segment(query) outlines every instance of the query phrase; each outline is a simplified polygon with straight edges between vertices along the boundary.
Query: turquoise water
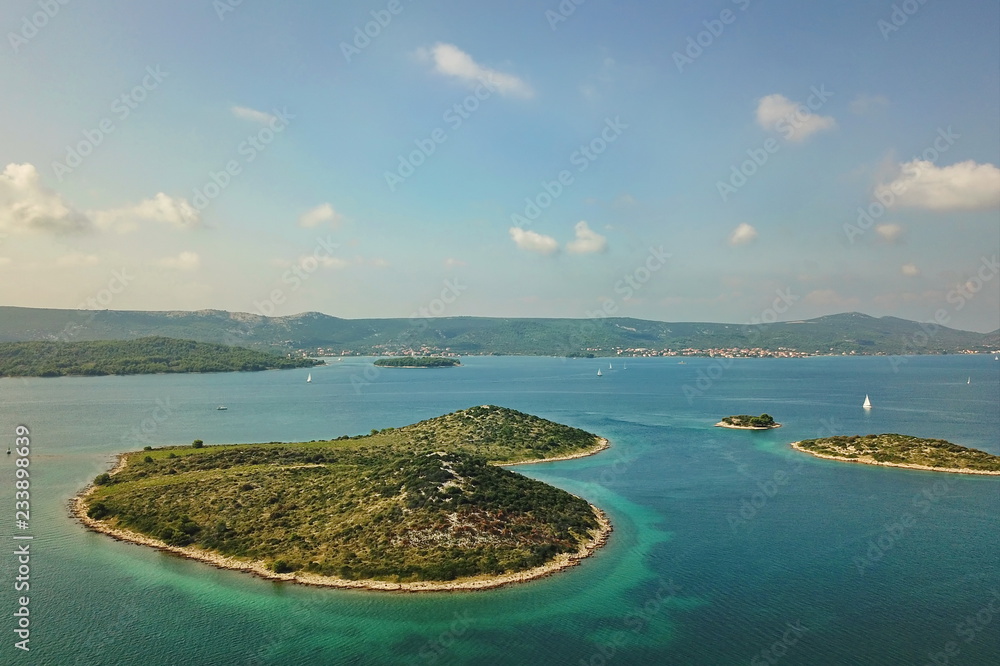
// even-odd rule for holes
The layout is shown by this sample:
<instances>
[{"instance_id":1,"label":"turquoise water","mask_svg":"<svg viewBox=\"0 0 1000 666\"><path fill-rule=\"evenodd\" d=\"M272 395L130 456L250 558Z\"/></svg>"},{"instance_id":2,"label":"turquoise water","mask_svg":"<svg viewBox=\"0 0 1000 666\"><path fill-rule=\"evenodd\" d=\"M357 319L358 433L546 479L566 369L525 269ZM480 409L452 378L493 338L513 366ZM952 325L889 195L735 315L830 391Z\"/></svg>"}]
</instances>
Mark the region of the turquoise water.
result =
<instances>
[{"instance_id":1,"label":"turquoise water","mask_svg":"<svg viewBox=\"0 0 1000 666\"><path fill-rule=\"evenodd\" d=\"M10 443L17 423L31 427L31 653L14 649L15 557L0 553L0 663L58 664L924 664L954 641L947 664L1000 664L1000 491L1000 479L897 470L819 460L790 450L788 442L829 433L897 432L937 437L1000 454L1000 363L987 356L908 358L896 371L886 358L827 358L737 361L632 359L627 363L537 358L467 358L463 368L435 371L387 370L360 386L371 360L352 359L312 371L314 383L305 384L306 370L245 374L0 381L0 431ZM124 450L203 439L208 443L320 439L410 423L465 407L490 402L590 430L612 440L613 449L587 459L520 467L517 471L567 489L605 508L616 526L610 544L579 566L550 578L511 588L467 594L386 594L306 588L256 579L88 533L70 519L65 502ZM730 431L711 427L724 414L771 413L785 427L767 432ZM13 461L0 466L0 538L13 545ZM876 407L868 414L859 408L866 392Z\"/></svg>"}]
</instances>

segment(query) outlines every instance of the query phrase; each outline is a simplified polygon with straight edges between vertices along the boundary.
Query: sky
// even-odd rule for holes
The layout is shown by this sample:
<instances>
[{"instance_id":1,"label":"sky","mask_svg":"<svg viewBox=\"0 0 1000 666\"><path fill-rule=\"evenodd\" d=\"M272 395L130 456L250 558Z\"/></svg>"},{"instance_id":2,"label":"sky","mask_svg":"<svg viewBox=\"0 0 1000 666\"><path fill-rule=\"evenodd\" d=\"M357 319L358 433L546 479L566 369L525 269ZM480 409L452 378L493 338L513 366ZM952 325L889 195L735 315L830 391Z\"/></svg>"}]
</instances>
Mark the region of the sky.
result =
<instances>
[{"instance_id":1,"label":"sky","mask_svg":"<svg viewBox=\"0 0 1000 666\"><path fill-rule=\"evenodd\" d=\"M622 316L656 320L748 323L798 320L848 311L926 321L983 332L1000 328L1000 6L993 0L809 3L773 0L645 2L585 0L294 2L243 0L130 1L6 0L0 17L0 305L133 310L223 309L275 316L317 311L345 318L433 316L571 317Z\"/></svg>"}]
</instances>

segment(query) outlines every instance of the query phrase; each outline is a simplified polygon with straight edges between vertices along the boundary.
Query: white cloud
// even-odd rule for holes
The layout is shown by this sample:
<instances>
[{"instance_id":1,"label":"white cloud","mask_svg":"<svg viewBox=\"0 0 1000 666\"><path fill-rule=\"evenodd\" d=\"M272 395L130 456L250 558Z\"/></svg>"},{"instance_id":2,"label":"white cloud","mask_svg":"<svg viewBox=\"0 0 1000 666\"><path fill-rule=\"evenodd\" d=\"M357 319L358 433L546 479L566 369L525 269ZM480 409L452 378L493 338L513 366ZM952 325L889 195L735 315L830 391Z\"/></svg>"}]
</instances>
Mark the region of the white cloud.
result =
<instances>
[{"instance_id":1,"label":"white cloud","mask_svg":"<svg viewBox=\"0 0 1000 666\"><path fill-rule=\"evenodd\" d=\"M574 254L583 254L598 253L606 251L607 247L607 239L590 229L587 221L580 221L575 226L575 240L569 242L566 247L567 251Z\"/></svg>"},{"instance_id":2,"label":"white cloud","mask_svg":"<svg viewBox=\"0 0 1000 666\"><path fill-rule=\"evenodd\" d=\"M886 223L888 224L877 225L875 228L876 233L884 240L890 243L894 242L900 238L904 229L901 225L894 223Z\"/></svg>"},{"instance_id":3,"label":"white cloud","mask_svg":"<svg viewBox=\"0 0 1000 666\"><path fill-rule=\"evenodd\" d=\"M911 277L915 277L920 275L920 272L918 268L915 264L909 263L901 266L901 272L904 276Z\"/></svg>"},{"instance_id":4,"label":"white cloud","mask_svg":"<svg viewBox=\"0 0 1000 666\"><path fill-rule=\"evenodd\" d=\"M158 263L159 266L170 269L175 270L189 271L197 269L200 265L200 258L197 253L189 251L185 251L174 257L168 257L161 259Z\"/></svg>"},{"instance_id":5,"label":"white cloud","mask_svg":"<svg viewBox=\"0 0 1000 666\"><path fill-rule=\"evenodd\" d=\"M278 119L270 113L260 111L247 107L233 106L230 111L238 118L261 124L267 124Z\"/></svg>"},{"instance_id":6,"label":"white cloud","mask_svg":"<svg viewBox=\"0 0 1000 666\"><path fill-rule=\"evenodd\" d=\"M730 234L728 238L729 244L734 246L747 244L753 241L757 238L758 234L757 230L752 225L745 223L740 223Z\"/></svg>"},{"instance_id":7,"label":"white cloud","mask_svg":"<svg viewBox=\"0 0 1000 666\"><path fill-rule=\"evenodd\" d=\"M39 232L60 234L85 231L90 230L91 224L85 215L66 204L60 195L42 185L39 173L32 164L16 164L12 163L7 165L0 175L0 232L21 233Z\"/></svg>"},{"instance_id":8,"label":"white cloud","mask_svg":"<svg viewBox=\"0 0 1000 666\"><path fill-rule=\"evenodd\" d=\"M872 96L861 94L851 101L849 107L851 112L857 115L863 115L874 110L888 106L889 101L884 95L876 95Z\"/></svg>"},{"instance_id":9,"label":"white cloud","mask_svg":"<svg viewBox=\"0 0 1000 666\"><path fill-rule=\"evenodd\" d=\"M59 256L55 261L55 264L60 267L87 267L97 265L100 259L95 255L89 255L79 252Z\"/></svg>"},{"instance_id":10,"label":"white cloud","mask_svg":"<svg viewBox=\"0 0 1000 666\"><path fill-rule=\"evenodd\" d=\"M815 114L806 105L794 102L779 94L772 94L759 99L756 115L757 122L764 129L781 133L788 141L799 142L817 132L830 129L836 126L835 118Z\"/></svg>"},{"instance_id":11,"label":"white cloud","mask_svg":"<svg viewBox=\"0 0 1000 666\"><path fill-rule=\"evenodd\" d=\"M993 164L979 164L970 160L943 167L939 167L926 160L913 160L900 165L901 172L894 181L878 189L887 196L895 195L891 205L940 211L963 210L982 210L1000 207L1000 170Z\"/></svg>"},{"instance_id":12,"label":"white cloud","mask_svg":"<svg viewBox=\"0 0 1000 666\"><path fill-rule=\"evenodd\" d=\"M306 228L313 228L328 221L334 228L339 226L343 219L343 216L335 211L330 203L324 203L303 214L299 219L299 226Z\"/></svg>"},{"instance_id":13,"label":"white cloud","mask_svg":"<svg viewBox=\"0 0 1000 666\"><path fill-rule=\"evenodd\" d=\"M554 238L537 233L533 231L527 231L519 227L510 227L509 232L511 237L519 249L548 255L557 252L559 248L559 244Z\"/></svg>"},{"instance_id":14,"label":"white cloud","mask_svg":"<svg viewBox=\"0 0 1000 666\"><path fill-rule=\"evenodd\" d=\"M484 84L494 89L501 94L525 98L533 97L534 92L529 85L517 76L503 73L476 63L471 56L452 44L438 43L430 49L420 48L416 54L422 58L433 60L435 69L438 73L455 78L472 87Z\"/></svg>"},{"instance_id":15,"label":"white cloud","mask_svg":"<svg viewBox=\"0 0 1000 666\"><path fill-rule=\"evenodd\" d=\"M161 192L150 199L146 199L133 206L117 209L90 212L90 216L97 225L103 229L112 230L122 233L135 230L139 221L151 221L165 223L180 229L192 229L200 226L200 212L184 198L175 198Z\"/></svg>"}]
</instances>

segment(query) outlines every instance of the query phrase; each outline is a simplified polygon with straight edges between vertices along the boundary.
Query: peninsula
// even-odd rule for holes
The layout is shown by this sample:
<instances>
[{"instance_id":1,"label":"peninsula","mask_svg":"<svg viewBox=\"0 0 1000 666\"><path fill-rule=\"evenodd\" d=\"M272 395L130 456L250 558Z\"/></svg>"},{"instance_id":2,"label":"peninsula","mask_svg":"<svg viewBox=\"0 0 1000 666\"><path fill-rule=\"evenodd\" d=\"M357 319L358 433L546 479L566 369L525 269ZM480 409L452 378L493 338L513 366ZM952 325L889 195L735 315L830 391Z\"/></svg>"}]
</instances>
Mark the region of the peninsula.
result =
<instances>
[{"instance_id":1,"label":"peninsula","mask_svg":"<svg viewBox=\"0 0 1000 666\"><path fill-rule=\"evenodd\" d=\"M900 434L872 434L864 436L839 436L795 442L790 445L797 450L822 458L840 461L932 471L969 474L1000 475L1000 457L975 449L967 448L939 439L926 439Z\"/></svg>"},{"instance_id":2,"label":"peninsula","mask_svg":"<svg viewBox=\"0 0 1000 666\"><path fill-rule=\"evenodd\" d=\"M604 543L613 528L602 511L577 496L500 467L505 464L545 461L590 455L607 447L607 441L593 434L510 409L490 405L470 408L410 425L325 441L207 446L197 439L193 445L152 449L123 454L114 469L100 476L73 501L74 513L86 527L122 539L269 578L322 586L407 591L484 589L534 579L574 565Z\"/></svg>"},{"instance_id":3,"label":"peninsula","mask_svg":"<svg viewBox=\"0 0 1000 666\"><path fill-rule=\"evenodd\" d=\"M735 429L758 430L766 430L781 427L781 423L776 423L770 415L764 413L759 416L741 415L737 415L725 417L719 422L714 425L720 427Z\"/></svg>"},{"instance_id":4,"label":"peninsula","mask_svg":"<svg viewBox=\"0 0 1000 666\"><path fill-rule=\"evenodd\" d=\"M325 363L320 360L274 354L238 347L156 336L152 336L133 340L7 342L0 343L0 377L40 377L85 376L252 371L313 367Z\"/></svg>"},{"instance_id":5,"label":"peninsula","mask_svg":"<svg viewBox=\"0 0 1000 666\"><path fill-rule=\"evenodd\" d=\"M374 365L379 367L400 368L434 368L455 367L461 365L458 359L438 356L421 357L409 356L382 358L375 361Z\"/></svg>"}]
</instances>

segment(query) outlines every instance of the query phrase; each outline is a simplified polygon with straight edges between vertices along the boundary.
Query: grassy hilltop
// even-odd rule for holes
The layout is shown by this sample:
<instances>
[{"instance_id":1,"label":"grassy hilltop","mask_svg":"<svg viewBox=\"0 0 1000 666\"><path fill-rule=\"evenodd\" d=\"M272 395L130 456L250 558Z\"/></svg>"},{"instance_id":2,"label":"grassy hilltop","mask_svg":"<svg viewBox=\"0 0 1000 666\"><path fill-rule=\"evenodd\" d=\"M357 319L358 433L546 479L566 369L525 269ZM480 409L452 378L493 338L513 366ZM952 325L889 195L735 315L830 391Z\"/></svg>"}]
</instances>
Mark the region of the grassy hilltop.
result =
<instances>
[{"instance_id":1,"label":"grassy hilltop","mask_svg":"<svg viewBox=\"0 0 1000 666\"><path fill-rule=\"evenodd\" d=\"M599 528L596 512L586 501L559 489L495 466L488 461L513 462L592 452L601 442L595 435L502 407L475 407L401 428L319 442L166 448L128 453L124 470L98 477L94 491L85 497L87 515L111 527L131 530L174 546L187 546L247 561L262 562L275 573L298 571L351 580L368 579L393 582L440 581L517 572L545 564L561 553L576 553Z\"/></svg>"}]
</instances>

